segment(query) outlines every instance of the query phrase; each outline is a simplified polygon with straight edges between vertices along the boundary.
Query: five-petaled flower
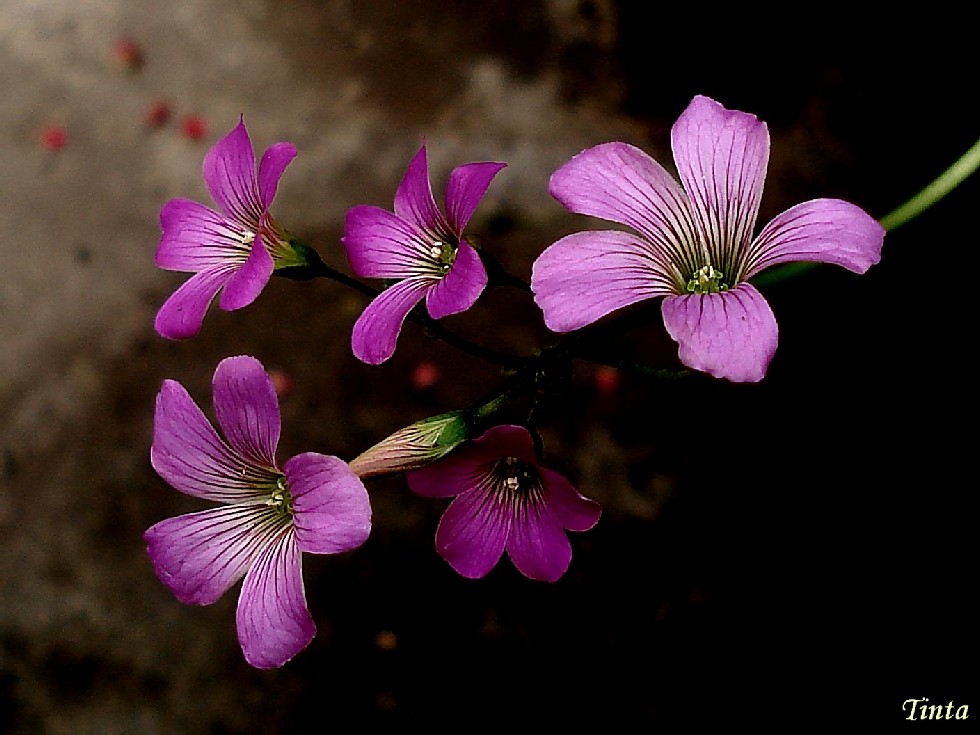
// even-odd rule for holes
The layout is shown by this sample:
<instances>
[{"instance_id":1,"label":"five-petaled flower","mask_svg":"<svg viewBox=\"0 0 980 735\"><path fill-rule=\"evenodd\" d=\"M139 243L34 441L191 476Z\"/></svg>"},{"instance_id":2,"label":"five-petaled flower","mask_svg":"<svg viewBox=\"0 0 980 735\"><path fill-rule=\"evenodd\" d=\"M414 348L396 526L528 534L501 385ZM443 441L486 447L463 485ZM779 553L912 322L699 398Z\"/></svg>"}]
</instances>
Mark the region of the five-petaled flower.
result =
<instances>
[{"instance_id":1,"label":"five-petaled flower","mask_svg":"<svg viewBox=\"0 0 980 735\"><path fill-rule=\"evenodd\" d=\"M584 231L561 238L541 254L532 268L532 288L548 327L560 333L579 329L620 308L663 295L661 311L667 331L679 345L679 359L688 367L739 383L762 380L777 346L778 325L766 300L748 280L771 266L795 261L830 262L860 274L879 261L885 230L856 205L837 199L817 199L798 204L775 217L753 238L768 161L770 142L767 126L753 115L727 109L711 99L697 95L675 123L670 136L680 183L643 151L622 142L602 144L581 152L551 175L550 193L570 211L619 223L637 231Z\"/></svg>"},{"instance_id":2,"label":"five-petaled flower","mask_svg":"<svg viewBox=\"0 0 980 735\"><path fill-rule=\"evenodd\" d=\"M371 510L366 488L345 462L335 457L309 452L292 457L279 469L274 458L280 435L280 412L273 384L260 362L250 356L223 359L213 375L214 414L227 440L222 439L181 384L167 379L157 396L151 462L158 474L176 489L186 494L221 503L220 507L167 519L145 531L148 553L157 575L183 603L209 605L244 576L237 612L238 639L247 661L257 668L279 667L311 643L316 628L307 608L301 565L301 553L331 554L350 550L365 542L371 528Z\"/></svg>"},{"instance_id":3,"label":"five-petaled flower","mask_svg":"<svg viewBox=\"0 0 980 735\"><path fill-rule=\"evenodd\" d=\"M276 268L303 265L305 261L292 246L289 235L271 217L269 210L284 170L296 155L296 148L288 142L275 143L264 152L256 174L255 154L244 121L242 117L235 128L210 149L203 163L204 181L219 211L187 199L177 198L168 202L159 213L163 232L155 256L156 265L162 269L195 273L163 303L156 317L155 328L160 335L172 339L184 339L198 334L209 305L220 289L219 306L225 310L235 310L249 305L258 297Z\"/></svg>"},{"instance_id":4,"label":"five-petaled flower","mask_svg":"<svg viewBox=\"0 0 980 735\"><path fill-rule=\"evenodd\" d=\"M429 497L454 497L439 524L436 535L437 552L460 574L469 578L482 578L496 565L505 549L517 570L534 580L557 581L570 565L572 550L565 531L585 531L596 525L601 512L598 504L580 495L564 476L540 465L536 457L532 437L526 428L503 424L494 428L435 463L407 474L408 486L418 494Z\"/></svg>"},{"instance_id":5,"label":"five-petaled flower","mask_svg":"<svg viewBox=\"0 0 980 735\"><path fill-rule=\"evenodd\" d=\"M475 303L487 284L487 272L476 250L464 240L462 233L494 177L507 164L491 162L476 162L459 166L451 172L447 186L445 216L437 207L432 193L428 170L426 147L424 143L411 162L396 192L393 212L369 205L354 206L347 213L342 241L352 269L360 277L395 281L369 304L355 323L352 335L352 351L358 359L369 364L381 364L393 355L402 325L409 312L424 298L429 315L436 319L465 311Z\"/></svg>"}]
</instances>

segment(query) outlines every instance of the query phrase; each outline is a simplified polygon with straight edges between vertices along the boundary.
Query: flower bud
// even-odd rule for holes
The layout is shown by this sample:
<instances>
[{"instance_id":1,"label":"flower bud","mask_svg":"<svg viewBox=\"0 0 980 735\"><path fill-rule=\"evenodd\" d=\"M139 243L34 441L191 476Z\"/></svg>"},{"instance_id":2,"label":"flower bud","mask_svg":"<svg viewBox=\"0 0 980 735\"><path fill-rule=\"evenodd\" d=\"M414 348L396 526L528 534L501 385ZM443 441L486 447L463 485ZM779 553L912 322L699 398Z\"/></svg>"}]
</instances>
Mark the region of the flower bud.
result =
<instances>
[{"instance_id":1,"label":"flower bud","mask_svg":"<svg viewBox=\"0 0 980 735\"><path fill-rule=\"evenodd\" d=\"M421 420L399 430L368 449L353 460L349 465L360 478L398 473L420 468L443 457L471 436L471 428L463 410L456 410Z\"/></svg>"}]
</instances>

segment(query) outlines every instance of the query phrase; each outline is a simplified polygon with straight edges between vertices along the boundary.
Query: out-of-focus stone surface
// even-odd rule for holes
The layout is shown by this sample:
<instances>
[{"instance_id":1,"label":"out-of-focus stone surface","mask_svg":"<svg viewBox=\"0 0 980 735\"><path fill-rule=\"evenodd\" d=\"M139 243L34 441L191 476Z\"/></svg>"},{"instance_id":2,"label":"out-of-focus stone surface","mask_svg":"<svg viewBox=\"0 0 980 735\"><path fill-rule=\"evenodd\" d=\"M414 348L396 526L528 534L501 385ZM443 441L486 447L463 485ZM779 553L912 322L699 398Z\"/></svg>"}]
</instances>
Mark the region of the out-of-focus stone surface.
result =
<instances>
[{"instance_id":1,"label":"out-of-focus stone surface","mask_svg":"<svg viewBox=\"0 0 980 735\"><path fill-rule=\"evenodd\" d=\"M307 592L320 633L310 648L280 672L255 672L242 661L233 630L237 587L210 608L181 606L156 579L145 557L141 532L164 517L203 507L167 487L148 467L153 399L162 378L176 378L208 411L210 374L221 357L248 352L290 376L280 456L310 449L349 458L403 424L475 401L499 381L496 371L406 326L394 359L377 369L359 364L348 352L350 328L364 300L334 284L273 281L255 304L231 315L212 308L199 338L173 345L152 333L154 311L184 277L153 268L159 209L172 196L209 201L199 172L206 149L243 114L257 148L288 139L300 150L282 180L273 211L281 221L344 270L338 238L346 207L364 202L388 207L407 162L425 136L438 199L451 167L473 160L507 161L470 227L515 274L527 278L533 258L558 235L592 224L566 214L546 193L549 173L583 147L615 138L639 144L670 166L668 127L695 92L768 119L774 144L762 218L812 196L845 196L879 216L938 173L974 140L977 132L947 109L968 67L915 66L894 34L819 22L811 33L747 44L748 19L711 26L679 9L653 29L637 4L606 2L419 2L0 0L0 472L0 730L22 733L133 733L299 732L517 718L555 726L593 722L638 729L738 719L736 704L749 690L762 710L807 716L807 701L862 696L870 713L893 721L907 696L959 697L955 657L894 650L886 626L928 638L937 622L966 649L966 611L956 583L965 558L957 465L963 439L949 428L962 397L963 291L939 296L968 248L973 182L887 241L884 263L864 277L822 271L768 291L783 332L770 378L761 386L653 383L625 374L613 390L585 364L542 429L548 461L606 508L596 530L575 536L571 572L558 585L532 585L503 563L480 583L460 579L434 554L432 536L444 505L412 497L399 477L371 484L376 530L364 547L341 557L306 557ZM450 326L501 349L527 353L551 340L529 298L506 291L489 294ZM654 304L650 325L614 345L625 356L671 362ZM113 52L120 37L139 44L143 64L128 69ZM436 384L419 389L411 375L421 361L438 367ZM183 136L180 122L191 114L207 123L204 140ZM161 127L147 125L146 113L160 101L173 112ZM64 127L64 147L41 144L48 126ZM908 575L928 581L929 592L911 590Z\"/></svg>"}]
</instances>

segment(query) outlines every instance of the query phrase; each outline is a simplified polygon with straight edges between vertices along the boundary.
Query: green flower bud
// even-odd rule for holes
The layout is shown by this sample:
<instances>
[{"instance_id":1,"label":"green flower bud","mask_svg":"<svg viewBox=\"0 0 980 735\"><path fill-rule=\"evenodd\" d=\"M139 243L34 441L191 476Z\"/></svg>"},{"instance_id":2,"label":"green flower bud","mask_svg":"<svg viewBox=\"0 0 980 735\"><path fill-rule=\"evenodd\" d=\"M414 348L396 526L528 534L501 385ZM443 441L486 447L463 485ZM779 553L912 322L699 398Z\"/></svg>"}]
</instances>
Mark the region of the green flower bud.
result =
<instances>
[{"instance_id":1,"label":"green flower bud","mask_svg":"<svg viewBox=\"0 0 980 735\"><path fill-rule=\"evenodd\" d=\"M471 426L463 410L456 410L421 420L397 431L368 449L353 460L350 464L351 469L361 478L398 473L416 469L440 459L472 435Z\"/></svg>"}]
</instances>

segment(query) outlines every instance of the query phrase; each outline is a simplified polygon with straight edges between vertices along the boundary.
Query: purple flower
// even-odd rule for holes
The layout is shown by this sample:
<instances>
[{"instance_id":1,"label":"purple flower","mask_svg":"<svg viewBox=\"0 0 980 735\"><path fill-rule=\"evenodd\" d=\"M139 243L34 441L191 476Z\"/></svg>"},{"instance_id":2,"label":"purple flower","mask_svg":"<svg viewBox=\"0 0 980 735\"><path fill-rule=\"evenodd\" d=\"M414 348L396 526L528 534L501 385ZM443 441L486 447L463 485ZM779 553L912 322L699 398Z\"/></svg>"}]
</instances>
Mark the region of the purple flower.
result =
<instances>
[{"instance_id":1,"label":"purple flower","mask_svg":"<svg viewBox=\"0 0 980 735\"><path fill-rule=\"evenodd\" d=\"M159 335L172 339L185 339L198 333L208 306L220 290L219 306L226 311L248 306L258 297L276 268L305 264L291 244L289 235L268 214L281 176L297 152L293 144L282 142L270 146L263 155L256 176L256 162L250 138L241 117L237 126L211 148L204 160L203 173L205 184L218 207L216 211L196 202L181 198L171 200L161 209L160 220L163 233L155 255L156 265L162 269L194 273L161 307L154 323Z\"/></svg>"},{"instance_id":2,"label":"purple flower","mask_svg":"<svg viewBox=\"0 0 980 735\"><path fill-rule=\"evenodd\" d=\"M375 206L362 205L351 208L346 215L343 243L353 271L360 277L397 280L370 303L355 323L352 336L352 350L357 358L368 364L380 364L393 355L402 325L409 312L424 298L429 315L436 319L465 311L473 305L487 284L487 274L478 254L463 238L462 232L495 176L507 164L490 162L469 163L454 169L448 179L445 216L438 208L433 198L427 166L425 143L411 161L396 193L393 213Z\"/></svg>"},{"instance_id":3,"label":"purple flower","mask_svg":"<svg viewBox=\"0 0 980 735\"><path fill-rule=\"evenodd\" d=\"M532 439L526 428L504 425L492 428L480 437L433 464L407 474L408 485L414 492L427 497L455 497L440 521L436 535L437 552L460 574L469 578L482 578L496 565L505 549L517 569L529 578L554 582L562 576L570 564L571 547L565 531L586 531L596 524L600 515L600 505L579 494L566 478L556 472L541 466L536 459Z\"/></svg>"},{"instance_id":4,"label":"purple flower","mask_svg":"<svg viewBox=\"0 0 980 735\"><path fill-rule=\"evenodd\" d=\"M580 152L551 176L550 191L568 210L626 225L637 232L598 231L574 233L557 241L541 254L532 268L532 289L549 328L560 333L579 329L616 310L640 301L663 296L662 313L667 331L679 345L679 359L688 367L739 383L762 380L777 345L778 328L770 306L749 280L771 266L796 261L832 262L860 274L879 261L885 230L857 206L837 199L818 199L798 204L775 217L753 238L768 161L770 141L767 126L751 114L728 110L711 99L697 95L673 126L670 138L681 185L643 151L622 142L607 143Z\"/></svg>"},{"instance_id":5,"label":"purple flower","mask_svg":"<svg viewBox=\"0 0 980 735\"><path fill-rule=\"evenodd\" d=\"M274 458L280 435L280 413L273 385L259 361L247 355L223 359L213 377L213 408L226 439L222 439L181 384L167 379L157 396L151 462L158 474L176 489L189 495L221 503L220 507L163 520L145 531L148 553L157 575L183 603L209 605L244 576L237 612L238 638L247 662L259 668L279 667L312 642L316 629L307 607L301 568L301 552L328 554L351 550L364 542L371 529L371 510L366 490L360 479L337 457L305 452L290 459L279 469Z\"/></svg>"}]
</instances>

